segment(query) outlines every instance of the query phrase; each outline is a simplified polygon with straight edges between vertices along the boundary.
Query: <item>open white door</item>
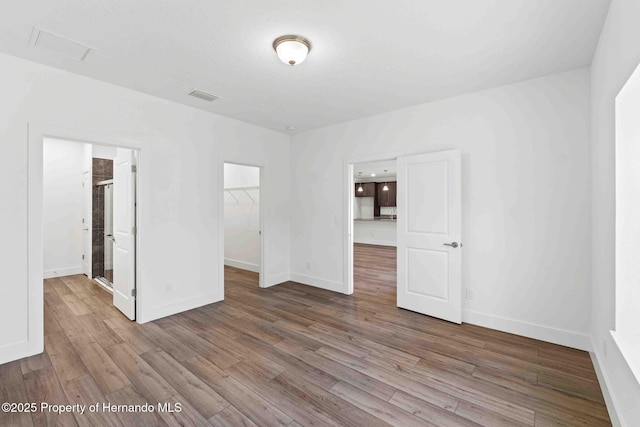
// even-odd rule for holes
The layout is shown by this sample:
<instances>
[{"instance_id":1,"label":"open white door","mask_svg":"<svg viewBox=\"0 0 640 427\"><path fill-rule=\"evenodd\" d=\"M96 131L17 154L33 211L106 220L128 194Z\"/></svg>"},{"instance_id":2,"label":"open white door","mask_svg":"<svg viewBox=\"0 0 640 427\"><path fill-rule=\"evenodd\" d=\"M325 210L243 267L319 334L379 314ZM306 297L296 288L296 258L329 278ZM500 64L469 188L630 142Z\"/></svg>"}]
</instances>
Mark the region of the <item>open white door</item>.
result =
<instances>
[{"instance_id":1,"label":"open white door","mask_svg":"<svg viewBox=\"0 0 640 427\"><path fill-rule=\"evenodd\" d=\"M114 164L113 207L113 236L114 240L113 267L113 304L131 320L135 320L135 211L136 186L135 171L135 162L132 150L118 148Z\"/></svg>"},{"instance_id":2,"label":"open white door","mask_svg":"<svg viewBox=\"0 0 640 427\"><path fill-rule=\"evenodd\" d=\"M462 287L461 272L462 264L461 235L461 155L459 150L453 150L398 158L397 189L397 204L398 208L397 227L397 303L398 307L461 324L461 302Z\"/></svg>"},{"instance_id":3,"label":"open white door","mask_svg":"<svg viewBox=\"0 0 640 427\"><path fill-rule=\"evenodd\" d=\"M91 264L92 254L92 242L91 231L92 201L92 188L91 175L89 171L83 173L83 179L82 183L83 189L83 202L82 227L83 244L82 265L82 271L87 277L92 278Z\"/></svg>"}]
</instances>

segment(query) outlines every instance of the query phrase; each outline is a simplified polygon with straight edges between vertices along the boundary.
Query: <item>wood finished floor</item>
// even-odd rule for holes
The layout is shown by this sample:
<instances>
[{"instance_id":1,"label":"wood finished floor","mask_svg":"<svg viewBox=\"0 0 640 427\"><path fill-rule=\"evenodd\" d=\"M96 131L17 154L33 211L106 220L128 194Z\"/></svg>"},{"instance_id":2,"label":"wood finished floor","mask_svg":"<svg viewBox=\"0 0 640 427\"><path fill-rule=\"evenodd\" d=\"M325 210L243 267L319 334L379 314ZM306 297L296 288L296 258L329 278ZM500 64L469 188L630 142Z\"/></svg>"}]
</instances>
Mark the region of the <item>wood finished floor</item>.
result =
<instances>
[{"instance_id":1,"label":"wood finished floor","mask_svg":"<svg viewBox=\"0 0 640 427\"><path fill-rule=\"evenodd\" d=\"M588 353L466 324L459 326L395 308L395 248L356 245L355 252L355 295L346 296L291 283L260 291L255 274L230 268L226 270L226 301L142 325L130 322L111 306L111 295L82 275L45 280L45 353L0 366L0 402L96 403L105 401L114 404L178 402L184 407L182 413L53 415L41 413L25 414L0 413L0 426L60 425L133 426L191 425L202 426L342 425L371 427L380 425L417 426L540 426L611 425Z\"/></svg>"}]
</instances>

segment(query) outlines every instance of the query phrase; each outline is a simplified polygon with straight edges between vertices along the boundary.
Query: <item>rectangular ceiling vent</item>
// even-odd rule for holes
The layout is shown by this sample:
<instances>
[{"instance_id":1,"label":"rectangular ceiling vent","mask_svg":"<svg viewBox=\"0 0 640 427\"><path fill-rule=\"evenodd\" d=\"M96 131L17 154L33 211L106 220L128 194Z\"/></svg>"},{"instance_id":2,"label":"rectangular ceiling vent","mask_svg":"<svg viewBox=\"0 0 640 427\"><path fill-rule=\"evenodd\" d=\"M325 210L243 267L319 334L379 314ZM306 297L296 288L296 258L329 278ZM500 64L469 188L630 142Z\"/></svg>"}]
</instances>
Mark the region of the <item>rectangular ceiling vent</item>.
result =
<instances>
[{"instance_id":1,"label":"rectangular ceiling vent","mask_svg":"<svg viewBox=\"0 0 640 427\"><path fill-rule=\"evenodd\" d=\"M80 61L84 61L92 50L94 49L81 43L70 39L36 27L35 26L31 36L30 45L71 58Z\"/></svg>"},{"instance_id":2,"label":"rectangular ceiling vent","mask_svg":"<svg viewBox=\"0 0 640 427\"><path fill-rule=\"evenodd\" d=\"M216 96L199 90L194 89L194 90L189 93L189 95L206 101L211 102L217 99L219 99L220 98Z\"/></svg>"}]
</instances>

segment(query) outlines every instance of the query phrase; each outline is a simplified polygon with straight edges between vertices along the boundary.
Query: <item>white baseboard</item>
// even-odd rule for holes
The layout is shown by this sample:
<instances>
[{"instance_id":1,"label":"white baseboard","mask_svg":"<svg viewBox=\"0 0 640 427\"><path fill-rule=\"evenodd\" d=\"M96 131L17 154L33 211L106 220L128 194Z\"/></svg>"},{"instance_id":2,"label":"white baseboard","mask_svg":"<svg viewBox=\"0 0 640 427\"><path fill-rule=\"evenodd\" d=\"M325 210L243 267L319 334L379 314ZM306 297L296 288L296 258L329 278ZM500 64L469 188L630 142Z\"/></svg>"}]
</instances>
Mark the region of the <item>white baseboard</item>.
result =
<instances>
[{"instance_id":1,"label":"white baseboard","mask_svg":"<svg viewBox=\"0 0 640 427\"><path fill-rule=\"evenodd\" d=\"M72 275L83 274L82 266L77 266L73 267L59 268L46 270L43 272L44 279L68 276Z\"/></svg>"},{"instance_id":2,"label":"white baseboard","mask_svg":"<svg viewBox=\"0 0 640 427\"><path fill-rule=\"evenodd\" d=\"M254 272L259 273L260 268L259 265L253 264L238 260L224 258L224 265Z\"/></svg>"},{"instance_id":3,"label":"white baseboard","mask_svg":"<svg viewBox=\"0 0 640 427\"><path fill-rule=\"evenodd\" d=\"M366 239L362 239L354 240L355 245L356 244L366 244L371 245L384 246L397 247L397 242L381 240L372 239L368 239L364 238Z\"/></svg>"},{"instance_id":4,"label":"white baseboard","mask_svg":"<svg viewBox=\"0 0 640 427\"><path fill-rule=\"evenodd\" d=\"M614 427L621 427L622 425L617 411L618 401L615 395L609 385L610 383L607 375L601 365L600 366L599 358L595 349L597 348L592 339L592 348L595 350L590 352L591 359L600 385L611 422Z\"/></svg>"},{"instance_id":5,"label":"white baseboard","mask_svg":"<svg viewBox=\"0 0 640 427\"><path fill-rule=\"evenodd\" d=\"M335 282L311 276L295 273L291 273L290 280L296 282L307 285L340 293L347 294L344 284L339 282Z\"/></svg>"},{"instance_id":6,"label":"white baseboard","mask_svg":"<svg viewBox=\"0 0 640 427\"><path fill-rule=\"evenodd\" d=\"M591 341L588 335L572 331L554 328L513 319L506 318L468 310L463 310L463 322L485 327L526 337L540 340L586 351L591 351Z\"/></svg>"},{"instance_id":7,"label":"white baseboard","mask_svg":"<svg viewBox=\"0 0 640 427\"><path fill-rule=\"evenodd\" d=\"M145 323L169 316L217 302L222 301L223 297L217 292L189 298L158 307L154 307L143 312L138 320L139 323Z\"/></svg>"},{"instance_id":8,"label":"white baseboard","mask_svg":"<svg viewBox=\"0 0 640 427\"><path fill-rule=\"evenodd\" d=\"M275 275L269 277L263 281L263 288L266 288L281 284L286 282L290 280L290 274L288 273L283 273L281 274Z\"/></svg>"},{"instance_id":9,"label":"white baseboard","mask_svg":"<svg viewBox=\"0 0 640 427\"><path fill-rule=\"evenodd\" d=\"M44 350L43 342L41 346L33 340L33 342L27 341L21 341L0 347L0 365L27 357L42 353Z\"/></svg>"}]
</instances>

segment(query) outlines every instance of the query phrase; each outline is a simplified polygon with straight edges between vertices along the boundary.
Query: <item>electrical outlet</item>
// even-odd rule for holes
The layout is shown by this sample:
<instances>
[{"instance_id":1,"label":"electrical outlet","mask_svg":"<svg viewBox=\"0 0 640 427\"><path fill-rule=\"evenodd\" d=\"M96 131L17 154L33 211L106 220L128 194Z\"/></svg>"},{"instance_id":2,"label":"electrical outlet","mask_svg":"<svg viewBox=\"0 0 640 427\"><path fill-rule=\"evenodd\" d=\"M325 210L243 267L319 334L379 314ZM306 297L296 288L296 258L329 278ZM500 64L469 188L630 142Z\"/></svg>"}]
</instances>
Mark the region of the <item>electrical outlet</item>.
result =
<instances>
[{"instance_id":1,"label":"electrical outlet","mask_svg":"<svg viewBox=\"0 0 640 427\"><path fill-rule=\"evenodd\" d=\"M167 282L165 286L166 293L171 293L174 289L174 283L172 282Z\"/></svg>"},{"instance_id":2,"label":"electrical outlet","mask_svg":"<svg viewBox=\"0 0 640 427\"><path fill-rule=\"evenodd\" d=\"M305 263L306 270L310 270L311 266L310 268L310 263L308 262Z\"/></svg>"},{"instance_id":3,"label":"electrical outlet","mask_svg":"<svg viewBox=\"0 0 640 427\"><path fill-rule=\"evenodd\" d=\"M466 288L466 299L471 300L473 300L477 299L478 295L478 291L473 288Z\"/></svg>"}]
</instances>

